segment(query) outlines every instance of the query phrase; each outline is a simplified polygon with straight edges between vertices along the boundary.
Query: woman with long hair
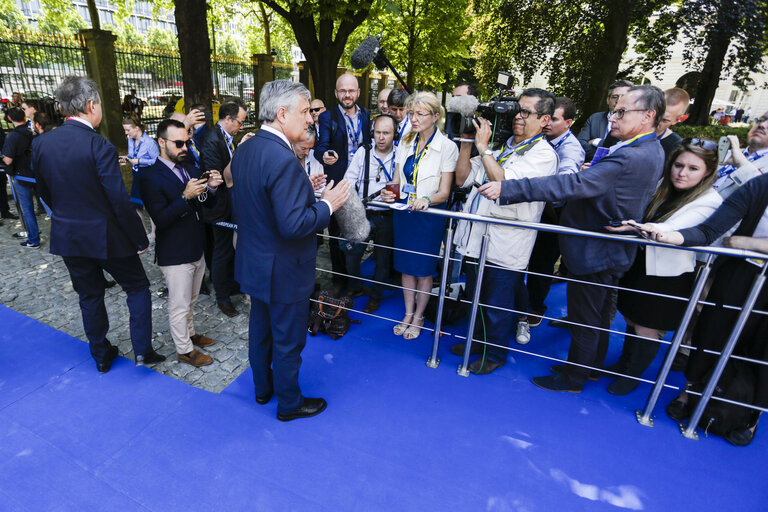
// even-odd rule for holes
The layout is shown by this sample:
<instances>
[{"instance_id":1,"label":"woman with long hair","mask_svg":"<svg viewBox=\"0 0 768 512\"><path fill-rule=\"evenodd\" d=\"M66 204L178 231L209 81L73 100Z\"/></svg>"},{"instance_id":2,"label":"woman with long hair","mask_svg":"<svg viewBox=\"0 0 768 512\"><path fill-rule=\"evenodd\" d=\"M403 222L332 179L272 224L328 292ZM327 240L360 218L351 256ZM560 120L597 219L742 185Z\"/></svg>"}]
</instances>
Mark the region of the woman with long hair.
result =
<instances>
[{"instance_id":1,"label":"woman with long hair","mask_svg":"<svg viewBox=\"0 0 768 512\"><path fill-rule=\"evenodd\" d=\"M688 297L694 285L696 253L641 245L633 265L620 281L621 289L618 294L618 310L623 314L627 324L625 341L619 361L607 369L612 372L639 378L650 365L658 352L659 342L633 337L633 335L660 341L668 331L676 331L688 302L625 290L630 289L678 297ZM710 216L722 204L722 197L711 187L717 178L717 146L715 142L703 139L690 139L675 148L670 155L660 183L646 210L643 220L646 226L665 231L675 230L695 226ZM627 394L636 388L639 380L619 376L607 389L617 395ZM626 225L616 230L621 231L635 230L632 226Z\"/></svg>"},{"instance_id":2,"label":"woman with long hair","mask_svg":"<svg viewBox=\"0 0 768 512\"><path fill-rule=\"evenodd\" d=\"M396 170L393 182L400 185L400 197L387 190L382 191L381 198L391 203L397 199L407 201L409 210L396 210L393 218L395 247L411 252L396 250L394 254L394 268L401 272L406 317L392 329L395 334L411 341L419 336L424 323L423 315L432 289L432 278L437 266L437 258L426 254L436 256L439 252L446 225L445 218L434 215L410 213L415 210L424 210L430 207L442 207L449 197L458 156L458 147L440 131L439 125L443 112L437 97L430 92L416 92L407 99L405 106L410 115L412 129L399 144L396 156Z\"/></svg>"}]
</instances>

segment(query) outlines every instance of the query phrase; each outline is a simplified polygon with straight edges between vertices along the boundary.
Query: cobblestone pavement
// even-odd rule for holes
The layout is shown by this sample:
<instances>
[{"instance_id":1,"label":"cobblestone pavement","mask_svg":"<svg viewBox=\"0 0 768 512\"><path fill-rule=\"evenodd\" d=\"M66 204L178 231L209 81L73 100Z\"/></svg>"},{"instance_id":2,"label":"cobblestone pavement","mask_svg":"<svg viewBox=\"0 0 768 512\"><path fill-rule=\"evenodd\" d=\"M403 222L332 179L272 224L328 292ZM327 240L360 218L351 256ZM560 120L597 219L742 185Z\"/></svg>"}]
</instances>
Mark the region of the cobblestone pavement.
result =
<instances>
[{"instance_id":1,"label":"cobblestone pavement","mask_svg":"<svg viewBox=\"0 0 768 512\"><path fill-rule=\"evenodd\" d=\"M153 347L167 358L166 362L151 366L154 370L200 388L218 393L248 368L248 297L240 295L233 298L233 303L241 314L231 319L219 311L213 296L200 295L195 307L195 324L197 332L215 339L217 344L202 350L214 358L213 364L199 368L177 362L168 324L167 300L158 296L157 291L165 285L159 266L154 263L154 245L141 258L150 283L152 295ZM50 254L48 245L50 221L38 216L42 240L40 249L24 249L12 235L22 229L20 221L4 220L0 230L0 259L3 263L0 291L0 303L14 310L86 342L77 296L73 289L68 272L61 258ZM129 335L129 320L126 296L118 286L106 290L105 301L110 323L109 340L118 346L121 355L133 361L134 357ZM322 246L318 256L318 264L323 268L330 268L327 243ZM330 274L319 272L318 279L324 283L330 280Z\"/></svg>"}]
</instances>

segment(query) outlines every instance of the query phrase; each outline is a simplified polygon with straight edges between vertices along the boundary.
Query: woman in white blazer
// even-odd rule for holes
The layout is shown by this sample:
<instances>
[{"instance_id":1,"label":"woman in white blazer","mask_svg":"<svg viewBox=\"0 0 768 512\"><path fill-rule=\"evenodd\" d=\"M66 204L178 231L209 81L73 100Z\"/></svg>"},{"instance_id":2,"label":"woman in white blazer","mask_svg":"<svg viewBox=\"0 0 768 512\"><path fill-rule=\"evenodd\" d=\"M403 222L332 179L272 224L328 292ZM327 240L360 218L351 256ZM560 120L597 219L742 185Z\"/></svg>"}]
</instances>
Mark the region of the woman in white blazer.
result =
<instances>
[{"instance_id":1,"label":"woman in white blazer","mask_svg":"<svg viewBox=\"0 0 768 512\"><path fill-rule=\"evenodd\" d=\"M396 172L393 182L400 184L400 197L396 199L394 194L385 190L380 194L384 201L406 200L410 209L395 211L393 221L395 247L409 252L395 250L394 255L394 268L401 272L405 307L405 318L393 328L394 333L410 340L419 337L424 321L423 316L432 287L432 277L436 270L439 252L446 225L445 218L435 215L416 213L411 211L444 206L449 196L453 182L458 153L457 145L443 134L438 125L443 110L436 96L428 92L416 92L407 99L405 106L409 112L412 128L400 143L396 155Z\"/></svg>"},{"instance_id":2,"label":"woman in white blazer","mask_svg":"<svg viewBox=\"0 0 768 512\"><path fill-rule=\"evenodd\" d=\"M645 213L645 224L661 231L674 231L698 225L712 214L722 203L722 197L711 187L717 178L717 143L704 139L686 140L670 154L662 179ZM644 247L639 250L633 265L620 281L620 287L678 297L688 297L694 284L696 257L694 252L656 247ZM626 333L661 340L668 331L677 329L688 301L665 298L621 289L618 295L618 309L624 315L627 325ZM659 348L659 342L626 336L621 356L618 362L608 368L609 371L639 378L654 360ZM608 388L609 392L619 395L627 394L636 388L640 381L620 376ZM629 225L614 230L623 231L634 229Z\"/></svg>"}]
</instances>

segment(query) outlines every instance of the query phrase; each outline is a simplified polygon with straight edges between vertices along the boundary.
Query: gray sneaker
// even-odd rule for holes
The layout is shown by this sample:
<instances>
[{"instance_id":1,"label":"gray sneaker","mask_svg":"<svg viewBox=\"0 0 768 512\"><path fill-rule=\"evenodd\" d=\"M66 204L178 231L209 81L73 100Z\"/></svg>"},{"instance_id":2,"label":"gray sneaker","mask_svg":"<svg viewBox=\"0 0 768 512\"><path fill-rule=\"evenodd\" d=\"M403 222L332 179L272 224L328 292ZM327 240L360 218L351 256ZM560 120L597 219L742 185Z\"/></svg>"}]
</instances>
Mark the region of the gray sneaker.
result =
<instances>
[{"instance_id":1,"label":"gray sneaker","mask_svg":"<svg viewBox=\"0 0 768 512\"><path fill-rule=\"evenodd\" d=\"M517 343L521 345L525 345L529 343L531 338L530 331L530 324L526 321L519 321L517 327L516 334L515 338Z\"/></svg>"}]
</instances>

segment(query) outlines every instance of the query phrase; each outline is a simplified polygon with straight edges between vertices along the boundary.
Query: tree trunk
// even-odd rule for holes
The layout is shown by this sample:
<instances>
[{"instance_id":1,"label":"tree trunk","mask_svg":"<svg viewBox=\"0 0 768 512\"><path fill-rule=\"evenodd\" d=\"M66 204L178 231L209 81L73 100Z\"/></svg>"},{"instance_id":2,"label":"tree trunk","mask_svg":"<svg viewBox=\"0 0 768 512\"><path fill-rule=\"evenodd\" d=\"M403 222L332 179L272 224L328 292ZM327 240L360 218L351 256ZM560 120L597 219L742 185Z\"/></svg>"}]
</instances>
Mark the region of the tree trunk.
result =
<instances>
[{"instance_id":1,"label":"tree trunk","mask_svg":"<svg viewBox=\"0 0 768 512\"><path fill-rule=\"evenodd\" d=\"M720 77L731 36L721 20L715 27L711 28L707 37L709 49L698 82L690 115L684 124L693 125L708 125L710 109L717 89L719 85Z\"/></svg>"},{"instance_id":2,"label":"tree trunk","mask_svg":"<svg viewBox=\"0 0 768 512\"><path fill-rule=\"evenodd\" d=\"M626 48L628 31L636 0L615 0L607 2L608 12L604 22L605 28L604 41L598 46L599 50L592 63L592 69L587 94L583 106L582 117L577 124L581 126L591 114L605 109L605 100L608 88L615 80L623 54Z\"/></svg>"},{"instance_id":3,"label":"tree trunk","mask_svg":"<svg viewBox=\"0 0 768 512\"><path fill-rule=\"evenodd\" d=\"M267 13L266 9L263 3L259 1L259 6L262 24L264 30L265 54L271 54L272 49L271 42L271 15Z\"/></svg>"},{"instance_id":4,"label":"tree trunk","mask_svg":"<svg viewBox=\"0 0 768 512\"><path fill-rule=\"evenodd\" d=\"M184 88L185 105L189 106L196 103L200 103L210 110L212 101L211 50L208 34L207 13L207 0L175 0L175 20L178 32L178 43Z\"/></svg>"}]
</instances>

